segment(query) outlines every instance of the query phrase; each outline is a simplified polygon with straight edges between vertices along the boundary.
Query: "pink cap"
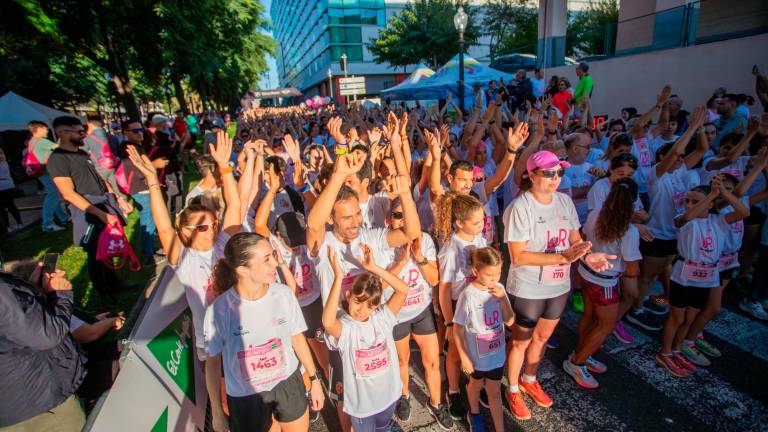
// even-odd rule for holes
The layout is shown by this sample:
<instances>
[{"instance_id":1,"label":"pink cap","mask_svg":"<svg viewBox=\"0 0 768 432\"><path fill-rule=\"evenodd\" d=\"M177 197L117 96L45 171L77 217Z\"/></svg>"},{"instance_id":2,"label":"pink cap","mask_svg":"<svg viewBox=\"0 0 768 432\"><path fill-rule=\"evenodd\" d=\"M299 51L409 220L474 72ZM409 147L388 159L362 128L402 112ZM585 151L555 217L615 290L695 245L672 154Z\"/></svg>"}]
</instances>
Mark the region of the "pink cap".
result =
<instances>
[{"instance_id":1,"label":"pink cap","mask_svg":"<svg viewBox=\"0 0 768 432\"><path fill-rule=\"evenodd\" d=\"M472 172L474 178L475 177L479 174L483 174L484 172L484 170L480 167L475 165Z\"/></svg>"},{"instance_id":2,"label":"pink cap","mask_svg":"<svg viewBox=\"0 0 768 432\"><path fill-rule=\"evenodd\" d=\"M553 153L549 151L538 151L529 157L526 163L526 170L530 173L537 169L549 169L559 165L563 168L568 168L572 165L566 161L562 161Z\"/></svg>"}]
</instances>

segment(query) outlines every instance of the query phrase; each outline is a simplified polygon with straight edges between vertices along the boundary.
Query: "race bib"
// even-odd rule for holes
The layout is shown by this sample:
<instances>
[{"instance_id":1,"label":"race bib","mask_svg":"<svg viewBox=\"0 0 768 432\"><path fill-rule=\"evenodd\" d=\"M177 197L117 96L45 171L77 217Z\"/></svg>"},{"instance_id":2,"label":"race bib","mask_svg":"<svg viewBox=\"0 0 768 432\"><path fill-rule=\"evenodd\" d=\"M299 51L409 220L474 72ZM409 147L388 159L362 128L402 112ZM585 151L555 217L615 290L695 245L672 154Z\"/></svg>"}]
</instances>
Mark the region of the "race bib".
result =
<instances>
[{"instance_id":1,"label":"race bib","mask_svg":"<svg viewBox=\"0 0 768 432\"><path fill-rule=\"evenodd\" d=\"M486 215L484 218L483 236L488 243L493 243L495 236L495 228L493 216Z\"/></svg>"},{"instance_id":2,"label":"race bib","mask_svg":"<svg viewBox=\"0 0 768 432\"><path fill-rule=\"evenodd\" d=\"M542 266L542 272L541 281L545 283L560 283L570 280L570 265L564 264L566 265L554 265Z\"/></svg>"},{"instance_id":3,"label":"race bib","mask_svg":"<svg viewBox=\"0 0 768 432\"><path fill-rule=\"evenodd\" d=\"M739 263L738 258L738 252L734 252L730 253L723 253L720 258L718 262L718 271L722 271L737 267Z\"/></svg>"},{"instance_id":4,"label":"race bib","mask_svg":"<svg viewBox=\"0 0 768 432\"><path fill-rule=\"evenodd\" d=\"M301 300L305 299L314 293L314 287L312 281L310 269L308 263L302 263L298 269L291 269L294 273L296 284L296 294L298 299Z\"/></svg>"},{"instance_id":5,"label":"race bib","mask_svg":"<svg viewBox=\"0 0 768 432\"><path fill-rule=\"evenodd\" d=\"M639 165L643 167L649 167L652 163L651 159L651 155L648 149L648 144L646 138L640 139L635 139L634 142L639 154Z\"/></svg>"},{"instance_id":6,"label":"race bib","mask_svg":"<svg viewBox=\"0 0 768 432\"><path fill-rule=\"evenodd\" d=\"M476 340L478 356L482 358L495 354L500 350L503 339L503 327L499 326L498 328L486 333L481 333L476 335Z\"/></svg>"},{"instance_id":7,"label":"race bib","mask_svg":"<svg viewBox=\"0 0 768 432\"><path fill-rule=\"evenodd\" d=\"M408 294L402 309L410 309L417 308L423 305L424 299L423 291L420 287L420 285L414 285L409 287Z\"/></svg>"},{"instance_id":8,"label":"race bib","mask_svg":"<svg viewBox=\"0 0 768 432\"><path fill-rule=\"evenodd\" d=\"M675 207L676 211L680 212L684 211L685 207L685 200L686 192L675 192L673 195L673 200Z\"/></svg>"},{"instance_id":9,"label":"race bib","mask_svg":"<svg viewBox=\"0 0 768 432\"><path fill-rule=\"evenodd\" d=\"M706 282L711 282L716 280L717 272L717 265L704 264L685 260L683 265L682 276L683 280L703 283Z\"/></svg>"},{"instance_id":10,"label":"race bib","mask_svg":"<svg viewBox=\"0 0 768 432\"><path fill-rule=\"evenodd\" d=\"M237 357L240 367L242 379L249 382L255 386L261 386L283 380L286 376L286 360L282 342L279 338L272 338L264 344L256 347L250 346L246 349L237 353Z\"/></svg>"},{"instance_id":11,"label":"race bib","mask_svg":"<svg viewBox=\"0 0 768 432\"><path fill-rule=\"evenodd\" d=\"M355 372L356 376L364 378L368 378L376 376L385 371L390 365L389 347L385 341L376 346L368 349L357 349L354 354Z\"/></svg>"}]
</instances>

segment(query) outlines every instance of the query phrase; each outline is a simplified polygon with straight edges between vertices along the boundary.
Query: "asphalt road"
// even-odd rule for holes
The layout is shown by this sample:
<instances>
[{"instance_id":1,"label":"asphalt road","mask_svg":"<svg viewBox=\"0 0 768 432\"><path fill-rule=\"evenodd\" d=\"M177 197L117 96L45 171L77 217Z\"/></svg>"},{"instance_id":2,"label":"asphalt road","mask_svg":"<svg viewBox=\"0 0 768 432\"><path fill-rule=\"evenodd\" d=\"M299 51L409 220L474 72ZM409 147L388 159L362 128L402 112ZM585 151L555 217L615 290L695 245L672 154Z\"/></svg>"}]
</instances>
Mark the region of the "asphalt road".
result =
<instances>
[{"instance_id":1,"label":"asphalt road","mask_svg":"<svg viewBox=\"0 0 768 432\"><path fill-rule=\"evenodd\" d=\"M722 314L706 328L706 338L722 351L723 357L711 359L712 365L698 370L693 376L675 379L655 364L654 357L660 346L661 332L650 332L626 325L636 339L631 345L622 344L611 335L595 357L608 365L607 373L596 376L601 387L594 390L583 390L562 370L562 363L575 346L579 314L569 310L554 333L561 339L561 347L547 350L538 378L553 399L554 407L547 409L538 408L527 398L533 413L532 420L517 422L505 408L505 431L745 431L768 431L768 326L743 313L736 304L741 295L726 291ZM408 422L397 422L393 430L414 431L441 431L424 407L428 399L418 352L414 351L411 360L411 398L412 416ZM311 425L311 431L340 431L334 408L331 404L326 404L320 420ZM455 422L454 431L468 431L466 422ZM484 409L489 432L492 428L488 411Z\"/></svg>"}]
</instances>

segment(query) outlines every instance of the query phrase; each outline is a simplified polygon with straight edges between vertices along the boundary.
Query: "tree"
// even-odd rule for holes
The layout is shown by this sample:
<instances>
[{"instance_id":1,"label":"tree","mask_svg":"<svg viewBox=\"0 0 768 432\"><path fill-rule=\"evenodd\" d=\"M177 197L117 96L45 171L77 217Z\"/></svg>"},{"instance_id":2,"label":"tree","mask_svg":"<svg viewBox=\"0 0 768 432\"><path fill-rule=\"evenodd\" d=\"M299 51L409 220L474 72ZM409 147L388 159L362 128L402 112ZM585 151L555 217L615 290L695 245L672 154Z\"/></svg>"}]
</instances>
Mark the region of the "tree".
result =
<instances>
[{"instance_id":1,"label":"tree","mask_svg":"<svg viewBox=\"0 0 768 432\"><path fill-rule=\"evenodd\" d=\"M526 0L488 0L486 5L482 24L486 35L490 37L491 58L511 51L531 53L535 53L538 30L538 10L527 6L530 2Z\"/></svg>"},{"instance_id":2,"label":"tree","mask_svg":"<svg viewBox=\"0 0 768 432\"><path fill-rule=\"evenodd\" d=\"M453 24L453 19L458 7L448 0L416 0L406 4L404 8L391 18L384 29L380 30L378 37L369 41L366 45L377 63L388 63L394 66L404 67L408 65L423 62L434 68L440 67L457 53L459 35ZM477 24L477 8L467 5L462 5L469 17L466 31L464 32L465 48L475 45L480 35L480 30Z\"/></svg>"},{"instance_id":3,"label":"tree","mask_svg":"<svg viewBox=\"0 0 768 432\"><path fill-rule=\"evenodd\" d=\"M595 54L610 54L610 50L615 46L616 26L618 21L619 11L617 0L590 0L587 8L579 12L572 13L566 37L566 54L572 56L579 56Z\"/></svg>"}]
</instances>

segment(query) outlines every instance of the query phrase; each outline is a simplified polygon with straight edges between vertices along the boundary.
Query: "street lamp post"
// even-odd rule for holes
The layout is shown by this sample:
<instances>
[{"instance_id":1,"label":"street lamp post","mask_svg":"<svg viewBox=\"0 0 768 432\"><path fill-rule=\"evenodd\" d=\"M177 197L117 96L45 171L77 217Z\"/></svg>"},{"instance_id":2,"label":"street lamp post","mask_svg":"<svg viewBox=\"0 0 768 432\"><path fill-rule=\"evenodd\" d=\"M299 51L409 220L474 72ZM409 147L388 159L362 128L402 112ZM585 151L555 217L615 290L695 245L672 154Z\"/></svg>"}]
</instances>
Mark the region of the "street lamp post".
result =
<instances>
[{"instance_id":1,"label":"street lamp post","mask_svg":"<svg viewBox=\"0 0 768 432\"><path fill-rule=\"evenodd\" d=\"M464 98L465 100L464 91L464 32L467 26L468 16L461 5L453 18L455 27L459 33L459 79L458 83L459 87L459 108L462 113L464 113Z\"/></svg>"},{"instance_id":2,"label":"street lamp post","mask_svg":"<svg viewBox=\"0 0 768 432\"><path fill-rule=\"evenodd\" d=\"M333 77L331 68L330 67L327 71L327 74L329 82L329 95L331 98L332 99L334 98L333 85Z\"/></svg>"}]
</instances>

